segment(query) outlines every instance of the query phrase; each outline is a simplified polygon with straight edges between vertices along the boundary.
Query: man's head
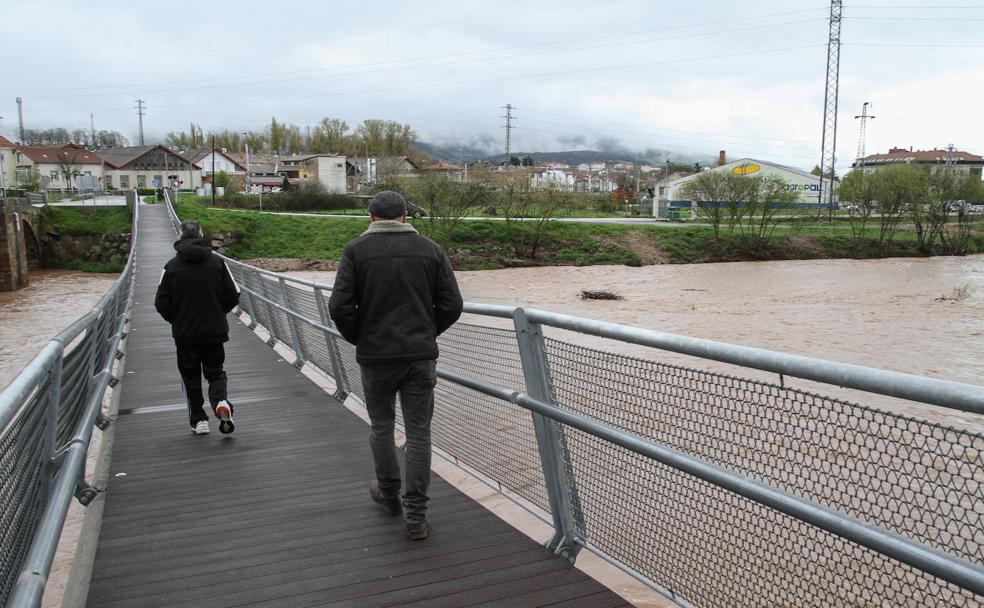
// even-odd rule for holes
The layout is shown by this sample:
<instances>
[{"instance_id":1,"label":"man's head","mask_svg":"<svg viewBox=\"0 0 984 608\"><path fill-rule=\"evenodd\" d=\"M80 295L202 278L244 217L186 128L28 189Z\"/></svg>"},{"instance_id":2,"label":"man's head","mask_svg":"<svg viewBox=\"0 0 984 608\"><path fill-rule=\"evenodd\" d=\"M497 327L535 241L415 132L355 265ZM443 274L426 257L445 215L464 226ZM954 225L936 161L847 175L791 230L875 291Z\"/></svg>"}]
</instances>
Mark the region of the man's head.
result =
<instances>
[{"instance_id":1,"label":"man's head","mask_svg":"<svg viewBox=\"0 0 984 608\"><path fill-rule=\"evenodd\" d=\"M189 220L181 222L180 229L180 239L188 239L203 238L203 231L201 226L197 221Z\"/></svg>"},{"instance_id":2,"label":"man's head","mask_svg":"<svg viewBox=\"0 0 984 608\"><path fill-rule=\"evenodd\" d=\"M386 190L378 193L370 202L368 206L368 210L374 220L404 220L407 212L407 206L405 198L398 192Z\"/></svg>"}]
</instances>

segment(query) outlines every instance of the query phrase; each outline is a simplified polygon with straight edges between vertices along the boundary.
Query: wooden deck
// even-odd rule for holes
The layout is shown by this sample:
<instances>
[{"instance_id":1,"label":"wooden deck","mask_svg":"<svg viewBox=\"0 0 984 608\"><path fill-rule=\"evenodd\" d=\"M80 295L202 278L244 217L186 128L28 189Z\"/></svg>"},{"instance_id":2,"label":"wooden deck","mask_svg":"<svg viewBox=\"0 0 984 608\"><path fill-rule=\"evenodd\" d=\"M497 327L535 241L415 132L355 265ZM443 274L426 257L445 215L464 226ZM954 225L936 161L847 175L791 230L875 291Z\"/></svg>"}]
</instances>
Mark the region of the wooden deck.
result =
<instances>
[{"instance_id":1,"label":"wooden deck","mask_svg":"<svg viewBox=\"0 0 984 608\"><path fill-rule=\"evenodd\" d=\"M626 606L626 601L558 558L434 475L431 505L432 536L424 541L408 541L401 518L389 516L367 497L372 471L367 425L283 360L240 322L233 322L226 354L231 400L237 405L235 434L219 435L215 420L211 436L194 436L190 431L168 326L153 310L153 296L163 263L172 255L173 236L163 206L141 206L137 286L116 435L104 516L87 605L91 607L350 606L578 606L593 607Z\"/></svg>"}]
</instances>

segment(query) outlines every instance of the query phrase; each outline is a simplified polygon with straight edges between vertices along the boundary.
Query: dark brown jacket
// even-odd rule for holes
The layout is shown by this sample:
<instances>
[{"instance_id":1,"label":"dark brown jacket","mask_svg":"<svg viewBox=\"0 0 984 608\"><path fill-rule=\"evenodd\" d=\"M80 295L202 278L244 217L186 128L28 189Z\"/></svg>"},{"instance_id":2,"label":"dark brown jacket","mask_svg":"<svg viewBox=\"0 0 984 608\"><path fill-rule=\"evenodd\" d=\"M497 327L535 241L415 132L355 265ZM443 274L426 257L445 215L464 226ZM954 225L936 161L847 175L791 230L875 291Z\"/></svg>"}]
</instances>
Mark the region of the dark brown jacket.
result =
<instances>
[{"instance_id":1,"label":"dark brown jacket","mask_svg":"<svg viewBox=\"0 0 984 608\"><path fill-rule=\"evenodd\" d=\"M384 223L376 222L366 233L350 242L345 248L329 302L330 315L344 339L355 345L358 364L368 366L388 365L423 359L436 359L439 353L436 338L453 324L461 315L463 303L449 260L443 250L431 240L418 234L409 226L390 221Z\"/></svg>"}]
</instances>

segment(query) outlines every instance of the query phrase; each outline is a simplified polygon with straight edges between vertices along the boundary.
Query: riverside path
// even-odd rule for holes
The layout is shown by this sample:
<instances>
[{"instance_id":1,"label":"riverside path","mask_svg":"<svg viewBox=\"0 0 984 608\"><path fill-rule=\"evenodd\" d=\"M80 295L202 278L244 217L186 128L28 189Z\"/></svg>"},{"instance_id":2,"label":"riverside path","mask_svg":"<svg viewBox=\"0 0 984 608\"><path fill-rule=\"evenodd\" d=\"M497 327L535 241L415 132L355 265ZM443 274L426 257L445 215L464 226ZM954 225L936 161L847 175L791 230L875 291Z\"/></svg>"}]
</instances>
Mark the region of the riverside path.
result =
<instances>
[{"instance_id":1,"label":"riverside path","mask_svg":"<svg viewBox=\"0 0 984 608\"><path fill-rule=\"evenodd\" d=\"M153 298L162 266L171 255L174 232L163 206L142 206L139 218L138 272L121 399L104 512L87 601L87 607L150 606L293 606L626 606L626 601L498 518L435 474L431 491L432 535L424 541L408 541L400 518L393 518L369 501L367 487L373 473L365 423L285 361L242 323L231 323L227 360L231 400L237 405L235 434L196 436L189 431L168 325L154 312Z\"/></svg>"}]
</instances>

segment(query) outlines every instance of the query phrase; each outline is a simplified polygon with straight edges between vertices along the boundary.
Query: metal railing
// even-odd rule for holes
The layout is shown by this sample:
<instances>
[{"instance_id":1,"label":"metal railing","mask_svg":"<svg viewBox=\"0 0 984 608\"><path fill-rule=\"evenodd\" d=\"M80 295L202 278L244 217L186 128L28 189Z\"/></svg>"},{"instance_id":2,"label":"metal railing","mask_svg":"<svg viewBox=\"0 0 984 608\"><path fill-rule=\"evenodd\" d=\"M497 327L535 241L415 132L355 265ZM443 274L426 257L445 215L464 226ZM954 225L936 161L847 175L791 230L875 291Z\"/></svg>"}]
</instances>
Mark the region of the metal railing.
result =
<instances>
[{"instance_id":1,"label":"metal railing","mask_svg":"<svg viewBox=\"0 0 984 608\"><path fill-rule=\"evenodd\" d=\"M0 469L3 475L0 485L0 605L22 607L39 606L69 505L74 495L83 505L88 505L99 491L85 480L86 457L94 425L105 429L110 421L103 416L101 407L106 390L118 380L112 376L115 361L123 355L119 350L131 304L137 232L133 229L130 256L121 276L91 310L48 342L0 394ZM137 221L137 209L134 205L133 226Z\"/></svg>"},{"instance_id":2,"label":"metal railing","mask_svg":"<svg viewBox=\"0 0 984 608\"><path fill-rule=\"evenodd\" d=\"M787 376L984 415L984 387L956 383L721 343L517 307L466 303L465 311L479 321L461 320L440 338L439 378L432 434L435 447L495 483L504 492L544 511L555 529L547 548L573 561L580 548L589 549L687 606L797 605L984 606L984 436L976 430L949 426L787 386ZM339 399L363 395L354 347L343 340L326 314L330 286L292 278L226 260L242 291L240 310L295 354L295 366L313 365L334 379ZM580 345L545 335L545 326L780 374L779 384L664 363ZM507 327L489 317L512 320Z\"/></svg>"}]
</instances>

